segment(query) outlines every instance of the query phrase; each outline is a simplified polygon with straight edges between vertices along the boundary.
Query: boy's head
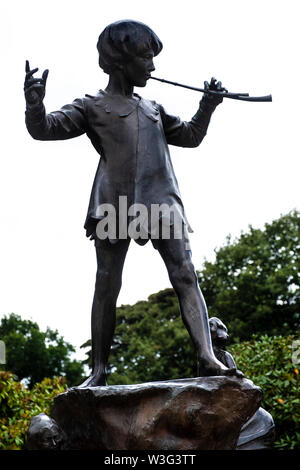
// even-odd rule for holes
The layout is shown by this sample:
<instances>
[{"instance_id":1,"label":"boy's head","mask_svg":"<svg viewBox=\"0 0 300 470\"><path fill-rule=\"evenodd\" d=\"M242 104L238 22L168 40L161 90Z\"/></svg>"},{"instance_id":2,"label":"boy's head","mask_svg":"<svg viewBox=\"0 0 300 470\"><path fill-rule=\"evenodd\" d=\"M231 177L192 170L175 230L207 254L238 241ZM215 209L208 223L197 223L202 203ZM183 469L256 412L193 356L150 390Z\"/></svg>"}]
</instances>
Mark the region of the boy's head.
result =
<instances>
[{"instance_id":1,"label":"boy's head","mask_svg":"<svg viewBox=\"0 0 300 470\"><path fill-rule=\"evenodd\" d=\"M154 56L158 55L162 49L162 43L155 33L146 25L140 22L129 20L121 20L107 26L100 35L98 40L97 47L99 54L99 65L105 73L110 74L119 67L129 62L136 57L151 51Z\"/></svg>"}]
</instances>

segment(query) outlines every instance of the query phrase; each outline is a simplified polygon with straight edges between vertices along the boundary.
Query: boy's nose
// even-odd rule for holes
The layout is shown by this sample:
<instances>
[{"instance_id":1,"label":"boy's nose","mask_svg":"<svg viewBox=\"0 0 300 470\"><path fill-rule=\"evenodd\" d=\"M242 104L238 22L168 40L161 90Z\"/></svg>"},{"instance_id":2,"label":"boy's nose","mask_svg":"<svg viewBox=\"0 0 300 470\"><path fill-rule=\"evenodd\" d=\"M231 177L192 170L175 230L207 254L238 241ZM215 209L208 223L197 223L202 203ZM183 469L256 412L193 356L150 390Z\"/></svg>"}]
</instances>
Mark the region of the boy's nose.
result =
<instances>
[{"instance_id":1,"label":"boy's nose","mask_svg":"<svg viewBox=\"0 0 300 470\"><path fill-rule=\"evenodd\" d=\"M149 69L149 72L151 72L155 71L155 67L153 61L151 61Z\"/></svg>"}]
</instances>

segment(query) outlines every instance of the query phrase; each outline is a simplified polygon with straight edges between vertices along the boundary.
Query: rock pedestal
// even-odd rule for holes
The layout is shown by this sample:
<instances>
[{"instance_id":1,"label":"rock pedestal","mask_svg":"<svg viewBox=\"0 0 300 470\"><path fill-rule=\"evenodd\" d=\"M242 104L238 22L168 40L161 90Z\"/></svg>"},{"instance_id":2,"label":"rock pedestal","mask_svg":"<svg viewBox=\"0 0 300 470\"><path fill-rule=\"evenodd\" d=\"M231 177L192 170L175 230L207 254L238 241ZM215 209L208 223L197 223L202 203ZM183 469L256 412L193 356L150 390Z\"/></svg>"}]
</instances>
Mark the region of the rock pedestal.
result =
<instances>
[{"instance_id":1,"label":"rock pedestal","mask_svg":"<svg viewBox=\"0 0 300 470\"><path fill-rule=\"evenodd\" d=\"M49 417L43 414L36 416L31 422L28 434L28 449L95 450L202 450L235 449L241 428L259 407L262 396L261 389L248 380L235 377L223 377L204 377L161 382L153 382L137 385L123 385L100 387L72 388L56 397Z\"/></svg>"},{"instance_id":2,"label":"rock pedestal","mask_svg":"<svg viewBox=\"0 0 300 470\"><path fill-rule=\"evenodd\" d=\"M40 415L32 420L28 435L28 449L48 448L67 450L208 450L235 449L241 428L259 407L262 396L261 389L253 384L250 380L233 377L220 376L199 378L181 379L172 381L154 382L136 385L124 385L100 387L72 388L55 398L50 419L45 415ZM48 421L48 431L55 428L55 435L45 443L45 428Z\"/></svg>"}]
</instances>

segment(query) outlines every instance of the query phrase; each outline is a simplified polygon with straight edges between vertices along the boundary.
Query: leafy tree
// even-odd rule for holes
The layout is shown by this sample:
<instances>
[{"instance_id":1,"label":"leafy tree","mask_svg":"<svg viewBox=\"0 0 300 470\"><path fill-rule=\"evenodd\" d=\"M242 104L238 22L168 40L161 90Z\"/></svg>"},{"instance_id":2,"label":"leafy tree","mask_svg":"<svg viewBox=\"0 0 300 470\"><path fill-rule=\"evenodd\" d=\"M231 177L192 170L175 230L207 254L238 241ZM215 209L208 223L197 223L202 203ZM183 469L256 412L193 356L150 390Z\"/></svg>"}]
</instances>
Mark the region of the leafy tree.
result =
<instances>
[{"instance_id":1,"label":"leafy tree","mask_svg":"<svg viewBox=\"0 0 300 470\"><path fill-rule=\"evenodd\" d=\"M177 300L171 288L149 296L148 302L139 302L132 307L128 306L123 306L118 309L118 324L110 358L111 381L117 382L121 380L127 382L142 382L154 380L164 380L174 378L191 376L195 373L196 359L194 349L189 336L182 322Z\"/></svg>"},{"instance_id":2,"label":"leafy tree","mask_svg":"<svg viewBox=\"0 0 300 470\"><path fill-rule=\"evenodd\" d=\"M59 336L58 331L47 328L45 332L41 332L38 325L30 320L24 320L18 315L12 313L8 316L3 317L0 324L0 338L5 342L6 350L6 363L5 368L15 374L21 380L26 378L29 382L29 386L32 387L34 383L42 381L46 377L65 376L67 381L68 385L77 385L81 381L83 374L83 366L81 362L70 359L70 354L75 351L74 347L70 344L64 341L63 337Z\"/></svg>"},{"instance_id":3,"label":"leafy tree","mask_svg":"<svg viewBox=\"0 0 300 470\"><path fill-rule=\"evenodd\" d=\"M214 262L205 262L202 270L198 274L199 282L208 306L209 316L218 316L224 321L228 328L234 341L246 340L256 333L274 335L292 333L300 328L300 212L294 211L266 225L264 230L256 229L250 226L248 233L242 233L239 239L232 241L230 235L225 245L216 251L216 258Z\"/></svg>"}]
</instances>

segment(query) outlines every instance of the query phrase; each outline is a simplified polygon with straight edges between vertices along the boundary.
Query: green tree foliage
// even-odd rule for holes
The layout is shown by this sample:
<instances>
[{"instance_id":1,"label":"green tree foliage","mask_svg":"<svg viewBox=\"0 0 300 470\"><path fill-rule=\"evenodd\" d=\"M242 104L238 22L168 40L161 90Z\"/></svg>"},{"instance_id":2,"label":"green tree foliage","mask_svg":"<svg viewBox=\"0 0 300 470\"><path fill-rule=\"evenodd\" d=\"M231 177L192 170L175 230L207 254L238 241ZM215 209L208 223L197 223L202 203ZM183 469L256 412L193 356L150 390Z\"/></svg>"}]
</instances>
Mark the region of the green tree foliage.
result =
<instances>
[{"instance_id":1,"label":"green tree foliage","mask_svg":"<svg viewBox=\"0 0 300 470\"><path fill-rule=\"evenodd\" d=\"M264 230L256 229L250 226L248 233L242 233L238 240L233 241L228 236L226 245L216 251L216 258L214 262L205 262L202 270L198 274L199 282L208 306L209 315L220 317L227 326L234 341L246 340L257 332L272 335L292 333L300 328L300 212L294 211L266 225Z\"/></svg>"},{"instance_id":2,"label":"green tree foliage","mask_svg":"<svg viewBox=\"0 0 300 470\"><path fill-rule=\"evenodd\" d=\"M264 395L262 405L273 417L275 424L276 433L275 448L284 450L291 449L300 449L300 413L299 372L298 365L294 365L292 361L293 345L293 341L300 339L295 336L290 335L285 337L280 336L270 337L266 335L261 337L257 336L246 342L232 345L229 349L234 358L238 368L244 372L246 377L250 378L254 383L262 388Z\"/></svg>"},{"instance_id":3,"label":"green tree foliage","mask_svg":"<svg viewBox=\"0 0 300 470\"><path fill-rule=\"evenodd\" d=\"M177 300L171 288L149 296L148 301L139 302L133 306L123 306L118 309L118 323L109 362L111 372L110 383L134 383L191 376L195 373L196 360L194 349L188 334L182 322Z\"/></svg>"},{"instance_id":4,"label":"green tree foliage","mask_svg":"<svg viewBox=\"0 0 300 470\"><path fill-rule=\"evenodd\" d=\"M34 383L42 381L46 377L50 378L62 375L66 377L67 382L70 386L79 384L83 376L83 366L81 362L70 359L70 354L75 351L74 347L70 344L64 341L63 337L59 336L58 331L47 328L46 332L41 332L37 324L29 320L23 320L19 315L11 314L2 318L0 325L0 339L5 342L6 350L6 362L5 369L12 372L17 376L19 380L26 379L29 381L29 386L32 387Z\"/></svg>"},{"instance_id":5,"label":"green tree foliage","mask_svg":"<svg viewBox=\"0 0 300 470\"><path fill-rule=\"evenodd\" d=\"M26 435L32 418L40 413L50 414L50 410L54 397L60 393L63 393L66 389L65 379L60 377L51 379L47 378L40 383L36 383L31 390L27 388L21 383L16 381L10 372L0 371L0 450L21 450L25 449L26 443Z\"/></svg>"}]
</instances>

